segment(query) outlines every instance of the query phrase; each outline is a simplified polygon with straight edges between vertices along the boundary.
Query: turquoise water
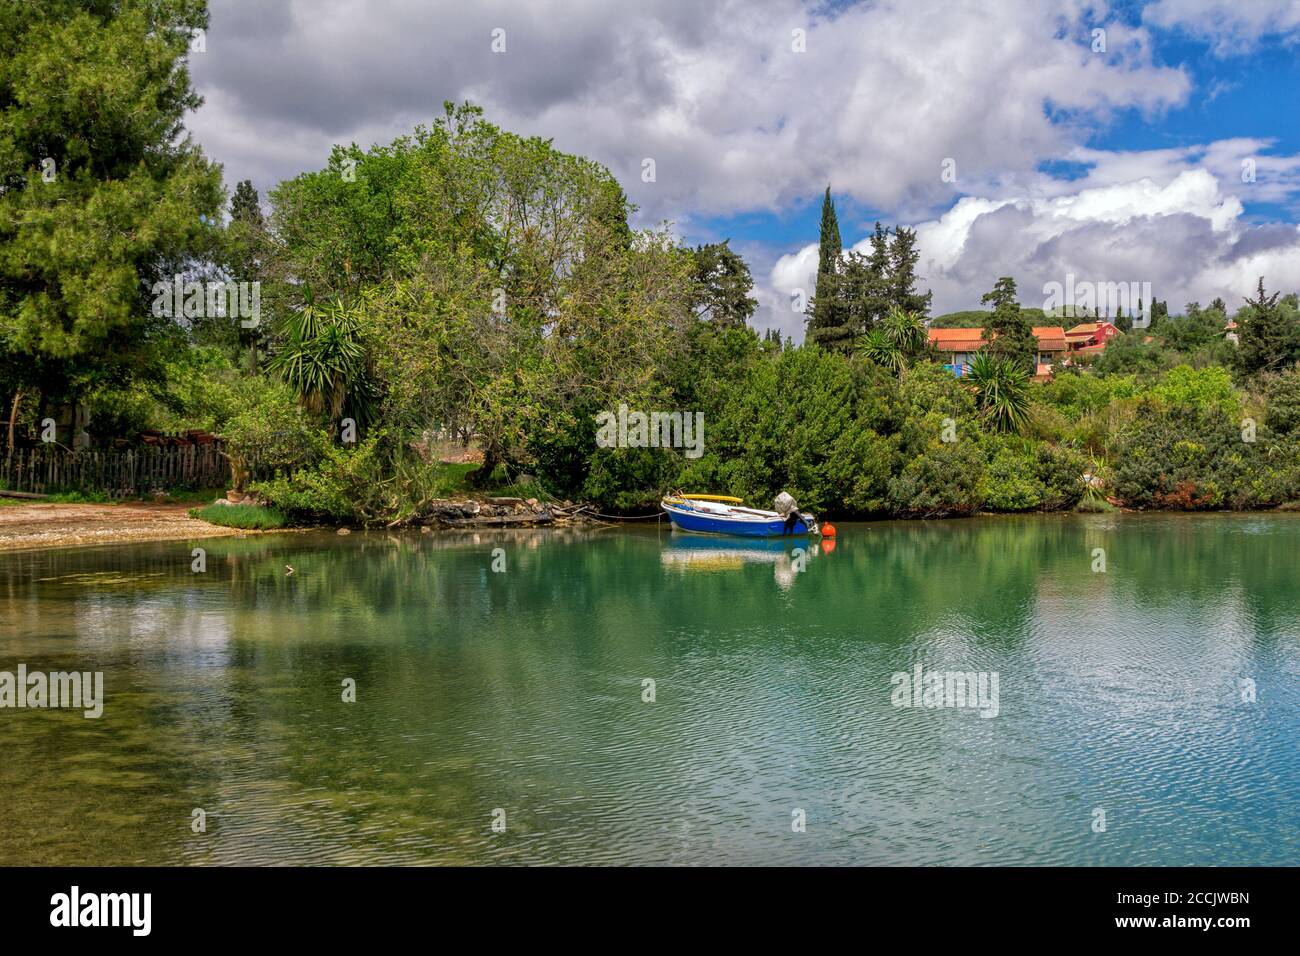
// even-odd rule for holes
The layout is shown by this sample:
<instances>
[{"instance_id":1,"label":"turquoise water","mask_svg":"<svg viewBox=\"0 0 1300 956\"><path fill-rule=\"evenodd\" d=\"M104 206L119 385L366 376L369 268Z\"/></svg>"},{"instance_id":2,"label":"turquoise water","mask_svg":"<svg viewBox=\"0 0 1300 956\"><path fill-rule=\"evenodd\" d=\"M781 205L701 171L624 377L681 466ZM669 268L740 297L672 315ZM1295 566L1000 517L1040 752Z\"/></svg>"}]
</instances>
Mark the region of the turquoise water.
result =
<instances>
[{"instance_id":1,"label":"turquoise water","mask_svg":"<svg viewBox=\"0 0 1300 956\"><path fill-rule=\"evenodd\" d=\"M69 710L0 709L0 863L199 864L258 863L1299 864L1300 515L1176 516L1055 516L843 525L832 550L790 551L672 535L661 528L461 534L305 534L0 554L0 670L102 670L108 699L98 721ZM895 707L893 676L923 670L997 675L997 716L966 707ZM191 572L191 547L206 548L206 572ZM356 681L356 702L342 701L344 679ZM194 809L206 812L206 832L193 832Z\"/></svg>"}]
</instances>

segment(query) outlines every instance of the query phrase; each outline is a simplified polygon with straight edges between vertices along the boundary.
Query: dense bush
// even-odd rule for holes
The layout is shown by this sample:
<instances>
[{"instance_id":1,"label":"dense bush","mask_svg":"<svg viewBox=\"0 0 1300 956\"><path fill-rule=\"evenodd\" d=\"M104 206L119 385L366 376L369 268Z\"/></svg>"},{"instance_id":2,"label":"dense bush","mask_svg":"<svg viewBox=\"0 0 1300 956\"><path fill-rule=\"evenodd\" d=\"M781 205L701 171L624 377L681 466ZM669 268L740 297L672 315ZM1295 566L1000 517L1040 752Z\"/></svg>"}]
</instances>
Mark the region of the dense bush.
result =
<instances>
[{"instance_id":1,"label":"dense bush","mask_svg":"<svg viewBox=\"0 0 1300 956\"><path fill-rule=\"evenodd\" d=\"M1061 510L1073 507L1083 495L1082 475L1087 465L1082 455L1068 448L1052 446L1015 437L995 436L985 442L987 462L982 494L985 509L996 511Z\"/></svg>"},{"instance_id":2,"label":"dense bush","mask_svg":"<svg viewBox=\"0 0 1300 956\"><path fill-rule=\"evenodd\" d=\"M388 466L391 460L383 446L384 433L376 432L368 436L354 448L321 441L319 456L312 465L297 470L292 475L256 482L251 488L276 507L295 516L339 520L358 518L372 520L385 515L388 508L398 506L394 495L384 493L394 479Z\"/></svg>"},{"instance_id":3,"label":"dense bush","mask_svg":"<svg viewBox=\"0 0 1300 956\"><path fill-rule=\"evenodd\" d=\"M862 514L883 510L894 444L875 430L890 421L889 399L894 385L882 372L836 353L811 347L787 350L749 365L744 376L733 382L714 410L705 410L705 454L696 460L684 459L677 481L684 487L718 489L758 502L768 501L783 489L793 494L803 507L815 511Z\"/></svg>"},{"instance_id":4,"label":"dense bush","mask_svg":"<svg viewBox=\"0 0 1300 956\"><path fill-rule=\"evenodd\" d=\"M1272 376L1265 380L1264 389L1267 402L1267 423L1276 434L1289 435L1300 429L1300 368L1293 368L1285 372Z\"/></svg>"},{"instance_id":5,"label":"dense bush","mask_svg":"<svg viewBox=\"0 0 1300 956\"><path fill-rule=\"evenodd\" d=\"M978 445L974 442L959 440L955 442L936 441L905 465L900 474L889 482L888 497L890 508L901 515L916 517L933 517L975 513L983 504L983 491L985 464Z\"/></svg>"},{"instance_id":6,"label":"dense bush","mask_svg":"<svg viewBox=\"0 0 1300 956\"><path fill-rule=\"evenodd\" d=\"M1156 401L1143 401L1138 414L1120 435L1114 466L1114 492L1130 506L1142 508L1202 509L1266 507L1294 497L1297 471L1297 445L1280 439L1265 427L1259 427L1249 441L1241 423L1218 407L1168 406Z\"/></svg>"}]
</instances>

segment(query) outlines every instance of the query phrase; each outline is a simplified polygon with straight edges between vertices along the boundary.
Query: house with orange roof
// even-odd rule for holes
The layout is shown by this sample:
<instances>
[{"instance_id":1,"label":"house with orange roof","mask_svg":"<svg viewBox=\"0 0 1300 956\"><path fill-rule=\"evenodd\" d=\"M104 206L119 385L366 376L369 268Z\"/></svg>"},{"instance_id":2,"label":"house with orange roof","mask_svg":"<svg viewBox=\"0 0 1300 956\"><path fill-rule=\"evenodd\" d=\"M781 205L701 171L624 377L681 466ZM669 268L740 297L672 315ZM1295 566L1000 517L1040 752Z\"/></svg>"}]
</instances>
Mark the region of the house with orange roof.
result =
<instances>
[{"instance_id":1,"label":"house with orange roof","mask_svg":"<svg viewBox=\"0 0 1300 956\"><path fill-rule=\"evenodd\" d=\"M987 344L983 337L984 329L963 327L959 328L930 328L928 334L930 343L941 356L945 366L959 376L966 374L975 355ZM1068 351L1065 329L1058 326L1034 327L1032 331L1038 343L1037 368L1035 378L1041 379L1050 378L1052 364L1061 359Z\"/></svg>"},{"instance_id":2,"label":"house with orange roof","mask_svg":"<svg viewBox=\"0 0 1300 956\"><path fill-rule=\"evenodd\" d=\"M1114 324L1107 321L1095 321L1077 325L1065 332L1068 350L1073 351L1095 352L1103 350L1107 342L1116 335L1120 334L1120 330Z\"/></svg>"}]
</instances>

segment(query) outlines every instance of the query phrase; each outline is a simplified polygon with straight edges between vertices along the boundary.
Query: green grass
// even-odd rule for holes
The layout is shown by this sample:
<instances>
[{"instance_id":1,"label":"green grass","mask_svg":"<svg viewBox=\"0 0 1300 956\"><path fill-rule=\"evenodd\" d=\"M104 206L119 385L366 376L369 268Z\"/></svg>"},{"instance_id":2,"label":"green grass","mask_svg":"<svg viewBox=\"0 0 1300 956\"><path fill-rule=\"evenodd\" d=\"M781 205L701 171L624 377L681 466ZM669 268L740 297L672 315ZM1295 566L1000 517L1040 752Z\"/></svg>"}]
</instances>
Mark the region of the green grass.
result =
<instances>
[{"instance_id":1,"label":"green grass","mask_svg":"<svg viewBox=\"0 0 1300 956\"><path fill-rule=\"evenodd\" d=\"M124 499L110 497L107 493L100 491L68 490L49 493L46 497L37 499L19 499L0 497L0 504L29 504L38 503L61 504L108 504L126 501L152 503L156 502L169 503L198 503L209 502L224 494L224 489L172 489L160 498L150 495L142 495Z\"/></svg>"},{"instance_id":2,"label":"green grass","mask_svg":"<svg viewBox=\"0 0 1300 956\"><path fill-rule=\"evenodd\" d=\"M1120 510L1102 497L1086 496L1079 501L1074 510L1081 513L1103 513L1116 512Z\"/></svg>"},{"instance_id":3,"label":"green grass","mask_svg":"<svg viewBox=\"0 0 1300 956\"><path fill-rule=\"evenodd\" d=\"M46 498L41 499L43 503L66 504L105 504L114 501L106 493L97 491L88 491L73 490L50 493Z\"/></svg>"},{"instance_id":4,"label":"green grass","mask_svg":"<svg viewBox=\"0 0 1300 956\"><path fill-rule=\"evenodd\" d=\"M247 504L212 505L202 508L189 509L190 516L221 526L249 530L270 530L284 527L288 522L287 517L277 509Z\"/></svg>"}]
</instances>

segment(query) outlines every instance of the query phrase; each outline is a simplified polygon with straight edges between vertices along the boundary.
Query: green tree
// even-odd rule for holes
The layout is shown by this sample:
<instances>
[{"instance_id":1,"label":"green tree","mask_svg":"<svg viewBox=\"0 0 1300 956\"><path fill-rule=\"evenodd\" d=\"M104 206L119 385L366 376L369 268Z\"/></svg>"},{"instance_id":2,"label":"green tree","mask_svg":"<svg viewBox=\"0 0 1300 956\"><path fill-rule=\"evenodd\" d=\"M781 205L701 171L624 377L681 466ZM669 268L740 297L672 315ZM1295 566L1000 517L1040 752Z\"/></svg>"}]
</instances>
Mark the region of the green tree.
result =
<instances>
[{"instance_id":1,"label":"green tree","mask_svg":"<svg viewBox=\"0 0 1300 956\"><path fill-rule=\"evenodd\" d=\"M977 407L986 420L998 431L1019 433L1024 427L1029 414L1029 378L1024 369L1013 360L981 351L973 359L964 380L969 384L976 398Z\"/></svg>"},{"instance_id":2,"label":"green tree","mask_svg":"<svg viewBox=\"0 0 1300 956\"><path fill-rule=\"evenodd\" d=\"M1300 356L1300 325L1295 311L1278 303L1279 293L1266 294L1262 277L1259 277L1255 299L1245 299L1246 306L1239 311L1236 317L1239 346L1237 353L1237 367L1245 375L1279 370L1293 364Z\"/></svg>"},{"instance_id":3,"label":"green tree","mask_svg":"<svg viewBox=\"0 0 1300 956\"><path fill-rule=\"evenodd\" d=\"M250 180L242 180L236 187L230 203L230 220L226 230L226 267L232 281L244 283L261 283L268 239L258 194ZM236 332L241 346L245 351L248 370L254 373L258 370L261 350L265 339L264 329L260 320L251 327L239 326Z\"/></svg>"},{"instance_id":4,"label":"green tree","mask_svg":"<svg viewBox=\"0 0 1300 956\"><path fill-rule=\"evenodd\" d=\"M696 315L723 326L744 327L759 303L750 294L753 284L751 273L743 258L731 249L727 239L722 242L697 246L693 252L693 278L695 290L691 301Z\"/></svg>"},{"instance_id":5,"label":"green tree","mask_svg":"<svg viewBox=\"0 0 1300 956\"><path fill-rule=\"evenodd\" d=\"M347 411L358 424L366 424L372 416L367 350L362 341L361 325L356 314L337 297L321 306L310 298L303 308L286 319L279 344L268 365L270 371L280 376L294 391L304 409L317 416L323 416L332 431Z\"/></svg>"},{"instance_id":6,"label":"green tree","mask_svg":"<svg viewBox=\"0 0 1300 956\"><path fill-rule=\"evenodd\" d=\"M115 3L50 0L42 3L0 3L0 297L0 368L7 372L0 386L14 414L22 397L39 395L45 405L74 400L97 388L124 388L135 382L162 381L168 356L184 344L174 320L151 309L153 284L193 270L217 245L216 215L223 199L219 172L184 135L182 117L202 101L192 90L186 60L192 32L208 25L206 5L198 0L121 0Z\"/></svg>"},{"instance_id":7,"label":"green tree","mask_svg":"<svg viewBox=\"0 0 1300 956\"><path fill-rule=\"evenodd\" d=\"M925 327L919 315L892 305L883 320L860 340L859 353L895 374L899 374L925 350L928 341Z\"/></svg>"},{"instance_id":8,"label":"green tree","mask_svg":"<svg viewBox=\"0 0 1300 956\"><path fill-rule=\"evenodd\" d=\"M820 231L818 270L813 300L809 306L808 334L811 340L823 346L844 350L850 348L854 332L848 312L844 305L843 272L841 259L842 243L836 213L828 185L823 200Z\"/></svg>"},{"instance_id":9,"label":"green tree","mask_svg":"<svg viewBox=\"0 0 1300 956\"><path fill-rule=\"evenodd\" d=\"M983 338L992 354L1005 358L1029 374L1036 372L1038 345L1029 321L1023 313L1017 301L1016 281L1011 277L1001 277L997 281L993 290L983 296L980 303L993 305L993 312L985 321Z\"/></svg>"},{"instance_id":10,"label":"green tree","mask_svg":"<svg viewBox=\"0 0 1300 956\"><path fill-rule=\"evenodd\" d=\"M896 226L889 250L888 296L890 305L905 312L924 317L929 311L932 295L931 291L919 292L916 287L919 280L916 274L916 267L920 254L917 244L917 231Z\"/></svg>"},{"instance_id":11,"label":"green tree","mask_svg":"<svg viewBox=\"0 0 1300 956\"><path fill-rule=\"evenodd\" d=\"M894 340L880 327L871 330L859 340L858 350L860 354L893 374L900 374L906 365L906 357L898 342Z\"/></svg>"}]
</instances>

